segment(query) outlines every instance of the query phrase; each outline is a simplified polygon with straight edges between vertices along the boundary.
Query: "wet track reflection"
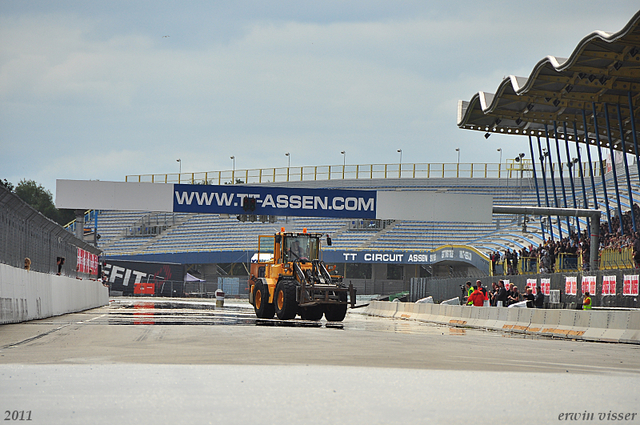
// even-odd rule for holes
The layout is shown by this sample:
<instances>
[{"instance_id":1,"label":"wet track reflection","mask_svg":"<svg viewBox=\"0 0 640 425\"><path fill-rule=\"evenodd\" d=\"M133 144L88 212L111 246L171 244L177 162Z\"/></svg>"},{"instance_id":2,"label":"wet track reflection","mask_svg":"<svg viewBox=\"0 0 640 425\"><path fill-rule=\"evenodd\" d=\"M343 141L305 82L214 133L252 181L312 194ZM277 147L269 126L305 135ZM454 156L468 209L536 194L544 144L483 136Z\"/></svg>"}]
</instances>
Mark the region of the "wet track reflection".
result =
<instances>
[{"instance_id":1,"label":"wet track reflection","mask_svg":"<svg viewBox=\"0 0 640 425\"><path fill-rule=\"evenodd\" d=\"M246 301L228 300L223 307L216 307L215 302L204 300L200 301L180 300L139 300L126 298L111 300L107 315L99 318L91 323L120 326L143 325L187 325L210 326L254 326L334 329L352 331L371 331L410 334L433 334L461 336L471 333L487 333L486 331L457 328L414 321L385 319L364 315L362 310L351 310L343 322L313 321L298 319L281 321L277 319L257 319L252 306Z\"/></svg>"}]
</instances>

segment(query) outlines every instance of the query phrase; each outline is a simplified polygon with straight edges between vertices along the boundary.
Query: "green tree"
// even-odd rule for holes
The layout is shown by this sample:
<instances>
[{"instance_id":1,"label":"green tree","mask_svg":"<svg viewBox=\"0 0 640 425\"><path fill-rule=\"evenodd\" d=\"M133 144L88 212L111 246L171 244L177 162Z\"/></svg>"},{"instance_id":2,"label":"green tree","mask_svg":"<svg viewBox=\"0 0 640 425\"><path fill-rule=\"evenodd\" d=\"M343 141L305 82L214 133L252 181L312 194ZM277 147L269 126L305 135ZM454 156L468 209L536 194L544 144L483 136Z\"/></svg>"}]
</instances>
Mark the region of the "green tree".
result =
<instances>
[{"instance_id":1,"label":"green tree","mask_svg":"<svg viewBox=\"0 0 640 425\"><path fill-rule=\"evenodd\" d=\"M6 188L11 192L12 192L14 188L13 184L5 179L1 180L0 181L0 185Z\"/></svg>"},{"instance_id":2,"label":"green tree","mask_svg":"<svg viewBox=\"0 0 640 425\"><path fill-rule=\"evenodd\" d=\"M72 210L59 210L54 206L52 193L36 182L32 180L22 179L15 188L15 194L42 214L59 224L64 225L73 220L74 214Z\"/></svg>"}]
</instances>

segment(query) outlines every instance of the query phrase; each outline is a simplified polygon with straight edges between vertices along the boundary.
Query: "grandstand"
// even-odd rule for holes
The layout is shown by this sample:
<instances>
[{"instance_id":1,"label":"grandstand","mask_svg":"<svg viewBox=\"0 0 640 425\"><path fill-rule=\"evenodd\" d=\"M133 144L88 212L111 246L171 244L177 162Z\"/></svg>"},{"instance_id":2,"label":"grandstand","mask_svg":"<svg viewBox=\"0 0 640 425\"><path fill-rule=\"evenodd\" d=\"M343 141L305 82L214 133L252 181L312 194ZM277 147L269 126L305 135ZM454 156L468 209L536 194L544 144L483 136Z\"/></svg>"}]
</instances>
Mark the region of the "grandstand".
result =
<instances>
[{"instance_id":1,"label":"grandstand","mask_svg":"<svg viewBox=\"0 0 640 425\"><path fill-rule=\"evenodd\" d=\"M99 245L105 256L132 257L148 254L161 254L212 251L244 251L257 249L257 235L275 233L281 226L293 231L307 230L331 235L333 242L332 249L356 249L429 251L444 245L469 245L484 253L499 250L538 246L543 238L543 223L536 217L528 218L523 232L523 217L495 215L491 224L401 221L389 222L383 228L360 226L353 219L278 217L276 223L241 222L235 217L201 214L192 215L142 212L102 211L98 215L98 232L101 236ZM537 206L538 195L529 169L529 177L493 178L382 179L334 180L279 183L294 187L305 186L310 187L389 190L404 189L446 192L462 194L481 194L494 196L494 205L514 205ZM552 222L554 235L567 234L569 230L586 229L587 224L584 219L568 221L564 219ZM640 184L636 174L632 175L634 196L640 199ZM600 208L604 212L602 183L595 186ZM572 207L571 190L568 179L564 179L567 201ZM580 187L577 194L577 207L585 207ZM622 196L623 210L631 208L627 196ZM163 225L163 230L149 234L149 228L156 229ZM556 178L556 186L561 193L561 180ZM587 189L588 204L594 203ZM544 233L550 233L548 223ZM616 208L610 198L611 209ZM612 177L608 175L608 184Z\"/></svg>"},{"instance_id":2,"label":"grandstand","mask_svg":"<svg viewBox=\"0 0 640 425\"><path fill-rule=\"evenodd\" d=\"M106 260L148 261L186 264L190 272L209 282L228 277L228 271L233 270L246 279L246 269L233 267L233 263L246 263L257 249L258 236L277 232L282 227L295 232L306 230L330 235L333 244L324 248L325 257L338 264L338 271L353 279L361 291L367 287L367 281L383 282L385 290L406 289L406 282L413 277L438 276L477 276L489 274L489 253L539 246L553 232L554 237L565 236L571 231L586 230L585 220L551 218L551 228L547 217L529 217L495 214L491 223L429 222L390 220L383 221L328 218L271 217L271 221L261 222L258 217L241 221L235 216L211 214L161 213L137 211L99 211L97 218L99 245ZM538 206L539 193L535 189L543 186L543 177L538 169L535 177L528 164L516 173L504 172L492 177L480 174L453 177L411 178L360 178L301 180L266 184L272 186L380 190L417 190L475 195L492 195L495 205ZM399 264L403 269L398 279L383 261L365 263L360 255L355 265L343 259L358 253L421 253L431 255L443 251L447 246L476 253L475 263L457 258L440 258L421 265ZM584 207L585 195L589 206L593 205L592 190L575 178L577 207ZM562 182L557 173L554 182L559 195L564 182L567 205L573 206L572 188L568 176ZM632 196L640 198L640 181L636 174L632 175ZM599 208L604 212L602 183L595 185ZM466 169L496 169L494 164L474 164ZM622 197L623 211L629 209L628 197ZM88 227L94 227L96 219L86 220ZM582 164L579 170L599 169ZM605 175L607 185L611 184L612 173ZM496 167L508 171L514 164ZM559 196L558 206L564 206L564 199ZM615 209L614 201L609 198L610 208ZM549 187L552 181L546 176Z\"/></svg>"}]
</instances>

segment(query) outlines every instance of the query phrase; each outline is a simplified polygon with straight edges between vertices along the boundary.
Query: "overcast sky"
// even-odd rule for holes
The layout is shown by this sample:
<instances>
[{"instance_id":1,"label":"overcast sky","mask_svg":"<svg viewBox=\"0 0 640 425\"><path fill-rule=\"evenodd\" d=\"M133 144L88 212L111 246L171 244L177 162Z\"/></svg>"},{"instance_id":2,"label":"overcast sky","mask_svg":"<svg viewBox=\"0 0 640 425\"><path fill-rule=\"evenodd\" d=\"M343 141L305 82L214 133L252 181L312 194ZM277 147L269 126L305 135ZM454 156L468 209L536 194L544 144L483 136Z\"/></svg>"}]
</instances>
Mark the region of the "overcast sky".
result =
<instances>
[{"instance_id":1,"label":"overcast sky","mask_svg":"<svg viewBox=\"0 0 640 425\"><path fill-rule=\"evenodd\" d=\"M401 148L404 162L456 162L455 148L461 148L461 162L498 162L498 147L504 148L504 159L529 150L526 137L494 135L486 141L481 133L456 128L457 101L470 99L477 91L494 92L505 75L528 76L534 65L546 55L568 57L581 39L594 30L619 32L638 9L638 1L516 1L230 1L0 1L0 6L0 177L16 184L23 178L36 180L55 193L55 178L123 181L126 174L177 173L181 158L183 172L227 170L233 166L229 156L235 156L237 169L287 166L286 151L291 153L291 166L342 164L344 149L347 164L398 163Z\"/></svg>"}]
</instances>

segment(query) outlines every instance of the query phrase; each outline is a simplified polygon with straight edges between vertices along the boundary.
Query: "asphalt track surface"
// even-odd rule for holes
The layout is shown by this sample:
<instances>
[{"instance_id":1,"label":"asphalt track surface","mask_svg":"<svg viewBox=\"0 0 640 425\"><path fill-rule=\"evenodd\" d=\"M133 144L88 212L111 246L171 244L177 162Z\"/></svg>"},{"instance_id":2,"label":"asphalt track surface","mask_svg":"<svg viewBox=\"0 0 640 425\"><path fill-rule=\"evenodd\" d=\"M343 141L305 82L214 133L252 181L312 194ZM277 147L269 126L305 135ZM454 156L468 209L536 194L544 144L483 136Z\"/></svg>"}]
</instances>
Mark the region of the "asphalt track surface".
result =
<instances>
[{"instance_id":1,"label":"asphalt track surface","mask_svg":"<svg viewBox=\"0 0 640 425\"><path fill-rule=\"evenodd\" d=\"M215 308L214 302L123 299L114 299L108 307L20 324L0 325L0 413L4 422L27 422L35 424L161 424L166 423L285 424L542 423L563 422L571 412L571 422L640 423L640 346L582 342L510 335L496 332L454 328L411 321L376 318L350 312L343 323L257 320L248 304L227 300L224 308ZM612 413L624 413L622 421L612 419Z\"/></svg>"}]
</instances>

